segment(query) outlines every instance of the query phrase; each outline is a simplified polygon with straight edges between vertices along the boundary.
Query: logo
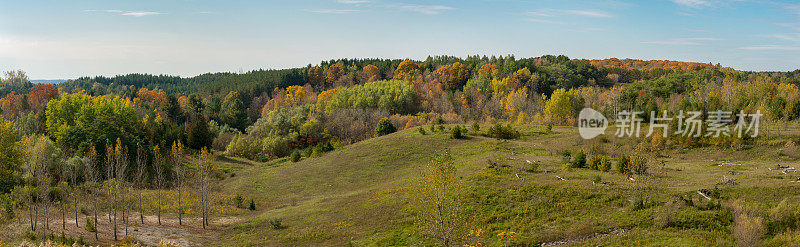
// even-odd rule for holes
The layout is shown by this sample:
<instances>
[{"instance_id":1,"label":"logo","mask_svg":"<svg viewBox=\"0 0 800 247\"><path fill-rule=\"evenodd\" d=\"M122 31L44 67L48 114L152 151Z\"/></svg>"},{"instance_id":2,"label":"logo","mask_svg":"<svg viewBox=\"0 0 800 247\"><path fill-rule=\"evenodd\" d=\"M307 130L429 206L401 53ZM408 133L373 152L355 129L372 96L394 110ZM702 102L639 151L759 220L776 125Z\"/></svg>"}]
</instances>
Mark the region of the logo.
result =
<instances>
[{"instance_id":1,"label":"logo","mask_svg":"<svg viewBox=\"0 0 800 247\"><path fill-rule=\"evenodd\" d=\"M578 118L578 127L580 136L585 139L591 139L605 133L605 131L609 124L607 118L601 113L593 109L589 108L585 108L580 111Z\"/></svg>"}]
</instances>

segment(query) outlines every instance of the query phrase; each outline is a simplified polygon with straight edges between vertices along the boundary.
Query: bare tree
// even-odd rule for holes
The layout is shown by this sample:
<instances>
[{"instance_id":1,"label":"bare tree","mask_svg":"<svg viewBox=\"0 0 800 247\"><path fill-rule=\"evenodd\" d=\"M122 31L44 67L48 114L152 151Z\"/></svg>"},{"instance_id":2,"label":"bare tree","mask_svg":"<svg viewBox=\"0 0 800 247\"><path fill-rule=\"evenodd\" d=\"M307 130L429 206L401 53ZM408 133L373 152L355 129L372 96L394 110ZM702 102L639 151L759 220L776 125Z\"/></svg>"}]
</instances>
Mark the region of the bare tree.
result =
<instances>
[{"instance_id":1,"label":"bare tree","mask_svg":"<svg viewBox=\"0 0 800 247\"><path fill-rule=\"evenodd\" d=\"M62 225L62 234L64 234L66 229L66 207L69 190L69 185L66 179L69 175L68 172L67 163L65 162L60 165L60 180L58 184L59 191L60 195L60 201Z\"/></svg>"},{"instance_id":2,"label":"bare tree","mask_svg":"<svg viewBox=\"0 0 800 247\"><path fill-rule=\"evenodd\" d=\"M121 210L125 232L125 236L129 235L128 234L128 229L125 198L126 198L126 179L125 175L127 168L129 164L128 159L128 152L127 147L123 146L120 139L117 139L117 145L115 149L115 166L116 164L115 173L116 177L115 186L115 196L119 195L118 206ZM116 213L115 211L115 227L116 225Z\"/></svg>"},{"instance_id":3,"label":"bare tree","mask_svg":"<svg viewBox=\"0 0 800 247\"><path fill-rule=\"evenodd\" d=\"M202 223L204 230L208 225L209 211L210 191L209 187L211 178L210 175L213 168L211 161L211 155L206 148L201 149L200 161L197 167L198 171L197 171L199 190L201 197L201 205Z\"/></svg>"},{"instance_id":4,"label":"bare tree","mask_svg":"<svg viewBox=\"0 0 800 247\"><path fill-rule=\"evenodd\" d=\"M113 144L106 140L106 166L107 178L106 183L108 191L107 200L110 211L108 214L109 223L113 225L113 232L114 240L117 241L118 240L117 227L117 210L116 206L117 201L116 186L115 172L117 160L116 150ZM113 220L112 217L112 212L113 214Z\"/></svg>"},{"instance_id":5,"label":"bare tree","mask_svg":"<svg viewBox=\"0 0 800 247\"><path fill-rule=\"evenodd\" d=\"M46 137L41 137L36 142L31 158L33 163L36 167L36 174L38 200L42 206L43 231L43 235L46 236L49 229L49 219L48 214L50 185L52 182L52 178L49 172L48 166L49 164L49 151L53 150L47 150L46 142L49 141Z\"/></svg>"},{"instance_id":6,"label":"bare tree","mask_svg":"<svg viewBox=\"0 0 800 247\"><path fill-rule=\"evenodd\" d=\"M93 189L98 182L99 178L99 174L98 161L97 153L95 147L92 145L89 150L87 163L85 167L84 178L84 183L87 195L91 195L91 200L93 204L93 209L95 232L95 239L98 240L98 233L97 229L98 219L97 213L98 207L97 203L98 199L96 195L96 190Z\"/></svg>"},{"instance_id":7,"label":"bare tree","mask_svg":"<svg viewBox=\"0 0 800 247\"><path fill-rule=\"evenodd\" d=\"M147 159L146 154L140 143L137 143L137 166L136 181L136 185L140 191L138 192L140 218L141 224L144 224L143 210L143 192L141 191L145 189L145 183L146 169Z\"/></svg>"},{"instance_id":8,"label":"bare tree","mask_svg":"<svg viewBox=\"0 0 800 247\"><path fill-rule=\"evenodd\" d=\"M165 181L164 174L163 160L160 149L157 145L154 148L154 166L156 174L156 179L154 185L154 189L156 192L156 202L157 212L158 224L161 225L161 211L163 196L161 191L164 186L164 179Z\"/></svg>"},{"instance_id":9,"label":"bare tree","mask_svg":"<svg viewBox=\"0 0 800 247\"><path fill-rule=\"evenodd\" d=\"M175 171L175 186L178 192L177 199L178 205L177 210L179 225L182 225L182 215L183 211L182 204L182 193L183 181L185 176L183 166L181 162L181 158L183 154L183 145L179 142L175 142L172 146L171 156L173 167Z\"/></svg>"},{"instance_id":10,"label":"bare tree","mask_svg":"<svg viewBox=\"0 0 800 247\"><path fill-rule=\"evenodd\" d=\"M76 228L79 228L78 214L79 212L79 200L78 179L77 175L80 170L81 161L79 158L75 157L77 159L73 159L73 163L68 167L70 172L69 173L69 181L72 185L72 192L71 194L73 198L74 208L75 224Z\"/></svg>"}]
</instances>

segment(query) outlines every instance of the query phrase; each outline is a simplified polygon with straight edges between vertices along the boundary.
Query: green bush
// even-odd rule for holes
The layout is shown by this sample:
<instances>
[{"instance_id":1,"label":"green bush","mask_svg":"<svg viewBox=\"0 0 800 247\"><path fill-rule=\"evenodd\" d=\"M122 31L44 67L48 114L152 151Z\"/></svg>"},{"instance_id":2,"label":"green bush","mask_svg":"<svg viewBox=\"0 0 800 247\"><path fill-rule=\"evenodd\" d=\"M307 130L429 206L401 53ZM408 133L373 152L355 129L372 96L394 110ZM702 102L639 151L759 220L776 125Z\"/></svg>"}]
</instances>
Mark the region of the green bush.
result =
<instances>
[{"instance_id":1,"label":"green bush","mask_svg":"<svg viewBox=\"0 0 800 247\"><path fill-rule=\"evenodd\" d=\"M489 128L486 134L486 136L500 139L515 139L520 137L520 133L516 130L509 124L509 125L504 126L500 124L495 124L495 125Z\"/></svg>"},{"instance_id":2,"label":"green bush","mask_svg":"<svg viewBox=\"0 0 800 247\"><path fill-rule=\"evenodd\" d=\"M568 150L566 149L561 152L562 162L562 163L569 164L571 159L571 152Z\"/></svg>"},{"instance_id":3,"label":"green bush","mask_svg":"<svg viewBox=\"0 0 800 247\"><path fill-rule=\"evenodd\" d=\"M628 174L630 171L630 159L628 156L624 155L617 159L617 172L619 172L621 174Z\"/></svg>"},{"instance_id":4,"label":"green bush","mask_svg":"<svg viewBox=\"0 0 800 247\"><path fill-rule=\"evenodd\" d=\"M292 153L290 158L292 162L296 162L300 161L301 157L300 152L298 150L294 150Z\"/></svg>"},{"instance_id":5,"label":"green bush","mask_svg":"<svg viewBox=\"0 0 800 247\"><path fill-rule=\"evenodd\" d=\"M458 126L453 127L451 131L450 138L453 139L461 139L465 138L464 133L465 131L466 133L466 129L461 127L457 125Z\"/></svg>"},{"instance_id":6,"label":"green bush","mask_svg":"<svg viewBox=\"0 0 800 247\"><path fill-rule=\"evenodd\" d=\"M648 164L648 160L646 156L642 155L635 155L630 157L630 169L629 167L630 172L641 175L646 173L647 172Z\"/></svg>"},{"instance_id":7,"label":"green bush","mask_svg":"<svg viewBox=\"0 0 800 247\"><path fill-rule=\"evenodd\" d=\"M91 219L87 217L86 220L85 226L85 230L89 232L96 232L97 230L93 223Z\"/></svg>"},{"instance_id":8,"label":"green bush","mask_svg":"<svg viewBox=\"0 0 800 247\"><path fill-rule=\"evenodd\" d=\"M611 168L611 164L610 159L606 156L604 155L600 157L600 163L599 170L606 172L610 170Z\"/></svg>"},{"instance_id":9,"label":"green bush","mask_svg":"<svg viewBox=\"0 0 800 247\"><path fill-rule=\"evenodd\" d=\"M575 157L572 162L570 167L573 168L582 168L586 167L586 154L582 151L580 151Z\"/></svg>"},{"instance_id":10,"label":"green bush","mask_svg":"<svg viewBox=\"0 0 800 247\"><path fill-rule=\"evenodd\" d=\"M422 127L419 127L418 130L421 135L425 135L427 134L426 130Z\"/></svg>"},{"instance_id":11,"label":"green bush","mask_svg":"<svg viewBox=\"0 0 800 247\"><path fill-rule=\"evenodd\" d=\"M388 118L382 118L378 123L375 129L375 132L377 136L381 136L389 134L396 132L396 129L394 125L390 122Z\"/></svg>"},{"instance_id":12,"label":"green bush","mask_svg":"<svg viewBox=\"0 0 800 247\"><path fill-rule=\"evenodd\" d=\"M600 155L594 154L588 156L588 167L591 169L595 170L599 170L601 165L601 159Z\"/></svg>"},{"instance_id":13,"label":"green bush","mask_svg":"<svg viewBox=\"0 0 800 247\"><path fill-rule=\"evenodd\" d=\"M280 218L272 218L274 219L270 219L269 222L270 226L274 229L285 229L283 228L287 227L282 224L282 219Z\"/></svg>"},{"instance_id":14,"label":"green bush","mask_svg":"<svg viewBox=\"0 0 800 247\"><path fill-rule=\"evenodd\" d=\"M253 211L256 210L256 207L253 199L251 199L251 201L249 205L249 210Z\"/></svg>"},{"instance_id":15,"label":"green bush","mask_svg":"<svg viewBox=\"0 0 800 247\"><path fill-rule=\"evenodd\" d=\"M473 122L471 126L472 130L476 132L480 131L480 126L477 122Z\"/></svg>"}]
</instances>

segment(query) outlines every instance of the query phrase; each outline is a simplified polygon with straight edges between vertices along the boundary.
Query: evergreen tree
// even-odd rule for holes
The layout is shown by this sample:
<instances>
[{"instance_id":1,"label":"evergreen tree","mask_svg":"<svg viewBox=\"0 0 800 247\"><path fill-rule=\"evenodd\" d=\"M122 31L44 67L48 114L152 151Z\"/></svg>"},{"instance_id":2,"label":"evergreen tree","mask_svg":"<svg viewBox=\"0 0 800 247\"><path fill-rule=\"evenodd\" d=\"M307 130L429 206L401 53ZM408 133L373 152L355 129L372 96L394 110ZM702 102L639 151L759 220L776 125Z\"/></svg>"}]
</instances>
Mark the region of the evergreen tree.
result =
<instances>
[{"instance_id":1,"label":"evergreen tree","mask_svg":"<svg viewBox=\"0 0 800 247\"><path fill-rule=\"evenodd\" d=\"M193 114L191 119L188 123L186 128L187 136L187 143L190 148L196 149L200 149L204 147L210 147L213 141L213 136L209 129L207 121L203 114L195 113L197 114Z\"/></svg>"}]
</instances>

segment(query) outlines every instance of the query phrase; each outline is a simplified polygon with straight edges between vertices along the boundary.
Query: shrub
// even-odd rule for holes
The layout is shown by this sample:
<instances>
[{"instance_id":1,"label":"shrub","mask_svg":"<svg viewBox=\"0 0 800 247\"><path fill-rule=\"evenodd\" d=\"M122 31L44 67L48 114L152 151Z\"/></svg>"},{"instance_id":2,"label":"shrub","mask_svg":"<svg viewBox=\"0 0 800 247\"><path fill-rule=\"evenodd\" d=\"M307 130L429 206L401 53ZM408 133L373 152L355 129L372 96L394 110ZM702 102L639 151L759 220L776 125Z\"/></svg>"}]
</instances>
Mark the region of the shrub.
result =
<instances>
[{"instance_id":1,"label":"shrub","mask_svg":"<svg viewBox=\"0 0 800 247\"><path fill-rule=\"evenodd\" d=\"M790 203L787 199L783 199L778 205L770 210L769 215L770 222L769 223L769 227L771 232L776 233L784 229L789 229L794 228L800 226L800 215L799 211L800 209L799 205L795 203Z\"/></svg>"},{"instance_id":2,"label":"shrub","mask_svg":"<svg viewBox=\"0 0 800 247\"><path fill-rule=\"evenodd\" d=\"M572 162L570 167L573 168L582 168L586 167L586 154L582 151L580 151L575 157Z\"/></svg>"},{"instance_id":3,"label":"shrub","mask_svg":"<svg viewBox=\"0 0 800 247\"><path fill-rule=\"evenodd\" d=\"M611 164L610 159L606 156L604 155L600 157L600 163L599 170L606 172L610 170L611 168Z\"/></svg>"},{"instance_id":4,"label":"shrub","mask_svg":"<svg viewBox=\"0 0 800 247\"><path fill-rule=\"evenodd\" d=\"M480 131L480 126L477 122L473 122L471 126L472 130L476 132Z\"/></svg>"},{"instance_id":5,"label":"shrub","mask_svg":"<svg viewBox=\"0 0 800 247\"><path fill-rule=\"evenodd\" d=\"M425 135L427 134L426 130L422 127L419 127L418 130L421 135Z\"/></svg>"},{"instance_id":6,"label":"shrub","mask_svg":"<svg viewBox=\"0 0 800 247\"><path fill-rule=\"evenodd\" d=\"M253 211L256 210L256 207L253 199L251 199L249 206L249 210Z\"/></svg>"},{"instance_id":7,"label":"shrub","mask_svg":"<svg viewBox=\"0 0 800 247\"><path fill-rule=\"evenodd\" d=\"M602 179L599 175L594 175L591 179L592 182L595 183L599 183L603 180Z\"/></svg>"},{"instance_id":8,"label":"shrub","mask_svg":"<svg viewBox=\"0 0 800 247\"><path fill-rule=\"evenodd\" d=\"M570 163L571 157L571 153L570 151L565 149L561 153L562 158L562 162L566 164Z\"/></svg>"},{"instance_id":9,"label":"shrub","mask_svg":"<svg viewBox=\"0 0 800 247\"><path fill-rule=\"evenodd\" d=\"M270 219L269 222L270 226L274 229L284 229L285 227L282 223L282 219L280 218L272 218L274 219Z\"/></svg>"},{"instance_id":10,"label":"shrub","mask_svg":"<svg viewBox=\"0 0 800 247\"><path fill-rule=\"evenodd\" d=\"M666 228L672 226L675 217L675 213L679 206L677 203L670 201L665 204L660 210L656 211L654 217L654 225L660 228Z\"/></svg>"},{"instance_id":11,"label":"shrub","mask_svg":"<svg viewBox=\"0 0 800 247\"><path fill-rule=\"evenodd\" d=\"M86 220L85 226L85 230L89 232L93 232L97 231L97 230L93 223L91 219L87 217Z\"/></svg>"},{"instance_id":12,"label":"shrub","mask_svg":"<svg viewBox=\"0 0 800 247\"><path fill-rule=\"evenodd\" d=\"M588 159L587 163L589 168L595 170L599 170L601 163L600 155L593 154L588 157Z\"/></svg>"},{"instance_id":13,"label":"shrub","mask_svg":"<svg viewBox=\"0 0 800 247\"><path fill-rule=\"evenodd\" d=\"M618 172L621 174L628 174L630 171L629 162L630 164L630 158L627 156L625 155L618 157L616 167Z\"/></svg>"},{"instance_id":14,"label":"shrub","mask_svg":"<svg viewBox=\"0 0 800 247\"><path fill-rule=\"evenodd\" d=\"M489 128L486 134L486 136L500 139L514 139L519 138L520 134L517 130L514 129L510 124L505 126L504 126L500 124L495 124L495 125Z\"/></svg>"},{"instance_id":15,"label":"shrub","mask_svg":"<svg viewBox=\"0 0 800 247\"><path fill-rule=\"evenodd\" d=\"M733 236L739 246L760 246L760 239L764 234L765 232L762 218L745 214L740 214L735 217L733 229Z\"/></svg>"},{"instance_id":16,"label":"shrub","mask_svg":"<svg viewBox=\"0 0 800 247\"><path fill-rule=\"evenodd\" d=\"M646 174L648 166L648 159L646 156L642 155L635 155L630 157L629 164L630 168L628 170L636 174L643 175L641 174Z\"/></svg>"},{"instance_id":17,"label":"shrub","mask_svg":"<svg viewBox=\"0 0 800 247\"><path fill-rule=\"evenodd\" d=\"M300 152L298 150L294 150L291 155L290 158L292 162L298 162L301 158Z\"/></svg>"},{"instance_id":18,"label":"shrub","mask_svg":"<svg viewBox=\"0 0 800 247\"><path fill-rule=\"evenodd\" d=\"M440 131L438 132L444 131L445 128L444 125L439 124L441 125L437 125L437 131Z\"/></svg>"},{"instance_id":19,"label":"shrub","mask_svg":"<svg viewBox=\"0 0 800 247\"><path fill-rule=\"evenodd\" d=\"M532 173L537 172L538 170L539 164L535 163L536 162L531 162L526 170L527 172Z\"/></svg>"},{"instance_id":20,"label":"shrub","mask_svg":"<svg viewBox=\"0 0 800 247\"><path fill-rule=\"evenodd\" d=\"M377 136L381 136L389 134L396 132L396 129L394 125L390 122L388 118L385 117L380 120L377 125L375 129L375 132Z\"/></svg>"},{"instance_id":21,"label":"shrub","mask_svg":"<svg viewBox=\"0 0 800 247\"><path fill-rule=\"evenodd\" d=\"M547 133L553 132L552 131L552 124L547 124L546 129L545 129Z\"/></svg>"},{"instance_id":22,"label":"shrub","mask_svg":"<svg viewBox=\"0 0 800 247\"><path fill-rule=\"evenodd\" d=\"M237 194L234 198L234 203L236 208L243 208L243 198L242 196Z\"/></svg>"},{"instance_id":23,"label":"shrub","mask_svg":"<svg viewBox=\"0 0 800 247\"><path fill-rule=\"evenodd\" d=\"M466 136L464 136L464 132L466 132L466 129L462 129L461 127L457 125L458 126L453 127L450 137L452 139L462 139Z\"/></svg>"}]
</instances>

